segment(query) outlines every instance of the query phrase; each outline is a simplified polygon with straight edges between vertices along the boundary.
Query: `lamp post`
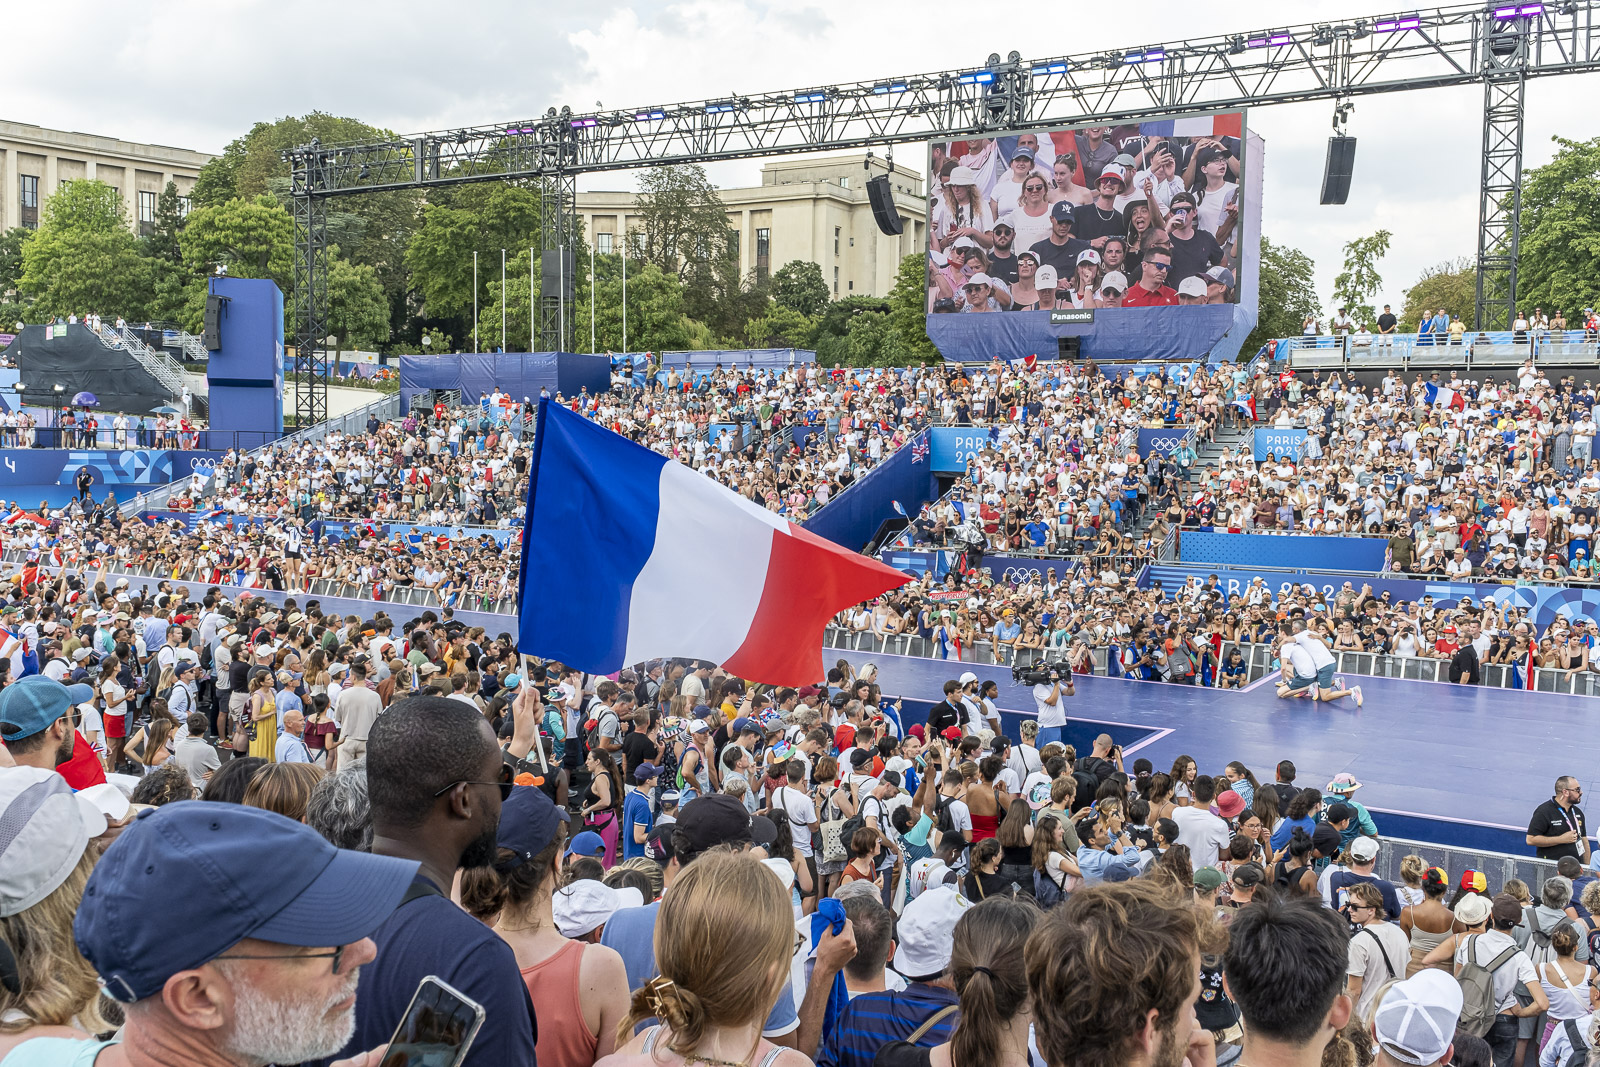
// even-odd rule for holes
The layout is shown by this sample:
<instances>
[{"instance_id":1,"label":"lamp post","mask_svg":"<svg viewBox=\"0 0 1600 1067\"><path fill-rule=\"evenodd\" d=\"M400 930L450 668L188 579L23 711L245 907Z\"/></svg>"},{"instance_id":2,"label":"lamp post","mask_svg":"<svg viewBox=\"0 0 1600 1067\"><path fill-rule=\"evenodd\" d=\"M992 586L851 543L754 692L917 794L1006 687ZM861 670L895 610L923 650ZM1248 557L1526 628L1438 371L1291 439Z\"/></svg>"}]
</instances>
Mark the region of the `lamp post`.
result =
<instances>
[{"instance_id":1,"label":"lamp post","mask_svg":"<svg viewBox=\"0 0 1600 1067\"><path fill-rule=\"evenodd\" d=\"M26 402L26 386L19 380L12 385L16 395L16 414L21 414ZM25 437L26 431L19 426L17 443L19 447L28 447L29 443Z\"/></svg>"}]
</instances>

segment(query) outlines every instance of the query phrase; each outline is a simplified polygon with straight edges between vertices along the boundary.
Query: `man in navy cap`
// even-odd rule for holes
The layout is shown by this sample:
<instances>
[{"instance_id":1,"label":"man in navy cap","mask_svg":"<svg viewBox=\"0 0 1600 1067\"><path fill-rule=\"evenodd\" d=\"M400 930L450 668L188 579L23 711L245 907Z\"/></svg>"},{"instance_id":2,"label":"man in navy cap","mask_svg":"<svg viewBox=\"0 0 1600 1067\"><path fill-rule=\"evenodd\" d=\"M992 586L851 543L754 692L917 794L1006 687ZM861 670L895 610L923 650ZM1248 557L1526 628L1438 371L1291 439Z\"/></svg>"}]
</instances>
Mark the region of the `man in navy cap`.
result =
<instances>
[{"instance_id":1,"label":"man in navy cap","mask_svg":"<svg viewBox=\"0 0 1600 1067\"><path fill-rule=\"evenodd\" d=\"M1030 250L1038 256L1040 265L1049 265L1059 278L1073 277L1078 254L1090 247L1088 242L1073 236L1075 222L1073 205L1066 201L1059 201L1051 209L1051 232L1046 238L1034 244Z\"/></svg>"},{"instance_id":2,"label":"man in navy cap","mask_svg":"<svg viewBox=\"0 0 1600 1067\"><path fill-rule=\"evenodd\" d=\"M87 1051L77 1042L46 1062L110 1065L296 1063L332 1054L347 1042L354 1028L359 970L375 957L371 934L401 901L418 865L410 861L336 849L308 827L270 811L234 804L190 801L145 810L107 850L89 878L73 929L79 949L100 975L104 991L125 1006L126 1022L119 1042L95 1057L68 1054ZM379 1058L362 1053L339 1067L375 1067ZM183 887L184 908L171 908L173 886Z\"/></svg>"}]
</instances>

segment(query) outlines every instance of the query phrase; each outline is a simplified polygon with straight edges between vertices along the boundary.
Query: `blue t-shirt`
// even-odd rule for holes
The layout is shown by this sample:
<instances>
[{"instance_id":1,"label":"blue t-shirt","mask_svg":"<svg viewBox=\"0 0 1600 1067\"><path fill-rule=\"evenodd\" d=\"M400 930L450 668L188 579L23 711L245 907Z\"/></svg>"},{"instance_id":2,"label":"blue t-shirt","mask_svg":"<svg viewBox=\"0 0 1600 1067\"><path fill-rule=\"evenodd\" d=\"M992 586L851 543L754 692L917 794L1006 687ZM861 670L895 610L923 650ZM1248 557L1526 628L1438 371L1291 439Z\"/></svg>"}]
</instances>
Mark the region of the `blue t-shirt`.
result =
<instances>
[{"instance_id":1,"label":"blue t-shirt","mask_svg":"<svg viewBox=\"0 0 1600 1067\"><path fill-rule=\"evenodd\" d=\"M1310 836L1315 830L1315 821L1307 816L1297 819L1285 819L1273 833L1271 837L1271 844L1274 850L1284 848L1289 842L1296 827L1302 828Z\"/></svg>"},{"instance_id":2,"label":"blue t-shirt","mask_svg":"<svg viewBox=\"0 0 1600 1067\"><path fill-rule=\"evenodd\" d=\"M635 842L634 828L642 822L646 837L652 831L654 818L646 795L638 790L630 790L626 796L622 818L621 835L624 859L628 859L645 856L645 845Z\"/></svg>"},{"instance_id":3,"label":"blue t-shirt","mask_svg":"<svg viewBox=\"0 0 1600 1067\"><path fill-rule=\"evenodd\" d=\"M376 958L363 969L357 1002L355 1034L342 1051L320 1062L325 1064L366 1051L389 1040L424 976L435 975L485 1008L484 1022L463 1063L465 1067L536 1067L534 1009L510 945L444 895L432 893L401 905L371 934L377 946Z\"/></svg>"},{"instance_id":4,"label":"blue t-shirt","mask_svg":"<svg viewBox=\"0 0 1600 1067\"><path fill-rule=\"evenodd\" d=\"M630 991L636 991L658 974L654 950L654 928L661 902L657 901L637 908L623 909L613 914L602 932L601 944L616 950L622 957L625 965ZM763 1036L769 1038L782 1036L795 1030L799 1025L790 985L786 984L779 994L776 1002L763 1027Z\"/></svg>"}]
</instances>

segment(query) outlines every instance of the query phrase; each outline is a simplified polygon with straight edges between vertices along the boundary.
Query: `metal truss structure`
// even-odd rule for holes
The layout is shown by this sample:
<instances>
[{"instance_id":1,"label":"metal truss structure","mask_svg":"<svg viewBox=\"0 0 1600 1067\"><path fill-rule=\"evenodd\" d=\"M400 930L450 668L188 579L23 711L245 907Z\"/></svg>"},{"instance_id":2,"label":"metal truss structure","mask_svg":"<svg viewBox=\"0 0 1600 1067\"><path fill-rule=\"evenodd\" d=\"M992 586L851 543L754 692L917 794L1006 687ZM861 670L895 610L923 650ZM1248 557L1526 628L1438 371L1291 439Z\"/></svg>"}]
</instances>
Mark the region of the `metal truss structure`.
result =
<instances>
[{"instance_id":1,"label":"metal truss structure","mask_svg":"<svg viewBox=\"0 0 1600 1067\"><path fill-rule=\"evenodd\" d=\"M412 189L517 178L553 180L558 201L578 173L848 149L1089 122L1126 123L1190 112L1325 100L1335 102L1371 94L1482 84L1486 95L1480 222L1478 313L1481 327L1509 316L1514 302L1523 113L1526 79L1600 70L1600 41L1593 19L1600 0L1449 6L1334 22L1323 22L1026 61L1016 52L964 69L593 113L551 108L538 118L336 145L311 144L289 152L296 203L379 190ZM296 341L315 346L316 301L301 299ZM314 281L312 242L297 231L296 267ZM546 242L571 239L575 226L545 225Z\"/></svg>"}]
</instances>

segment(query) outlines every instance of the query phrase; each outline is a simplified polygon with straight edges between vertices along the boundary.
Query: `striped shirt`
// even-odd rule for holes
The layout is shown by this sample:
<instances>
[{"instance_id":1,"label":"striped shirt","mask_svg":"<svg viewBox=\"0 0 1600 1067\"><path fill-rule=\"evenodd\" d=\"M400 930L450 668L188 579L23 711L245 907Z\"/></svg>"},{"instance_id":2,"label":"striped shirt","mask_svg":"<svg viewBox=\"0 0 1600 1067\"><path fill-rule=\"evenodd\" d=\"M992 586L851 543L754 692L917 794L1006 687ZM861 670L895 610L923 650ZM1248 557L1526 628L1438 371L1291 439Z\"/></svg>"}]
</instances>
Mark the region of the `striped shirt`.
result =
<instances>
[{"instance_id":1,"label":"striped shirt","mask_svg":"<svg viewBox=\"0 0 1600 1067\"><path fill-rule=\"evenodd\" d=\"M840 1013L831 1032L827 1034L816 1060L817 1067L871 1067L877 1050L887 1042L906 1039L930 1017L947 1006L959 1004L955 991L916 981L900 992L867 992L854 997ZM919 1047L932 1047L949 1041L959 1019L959 1012L953 1012L931 1027L918 1042Z\"/></svg>"}]
</instances>

